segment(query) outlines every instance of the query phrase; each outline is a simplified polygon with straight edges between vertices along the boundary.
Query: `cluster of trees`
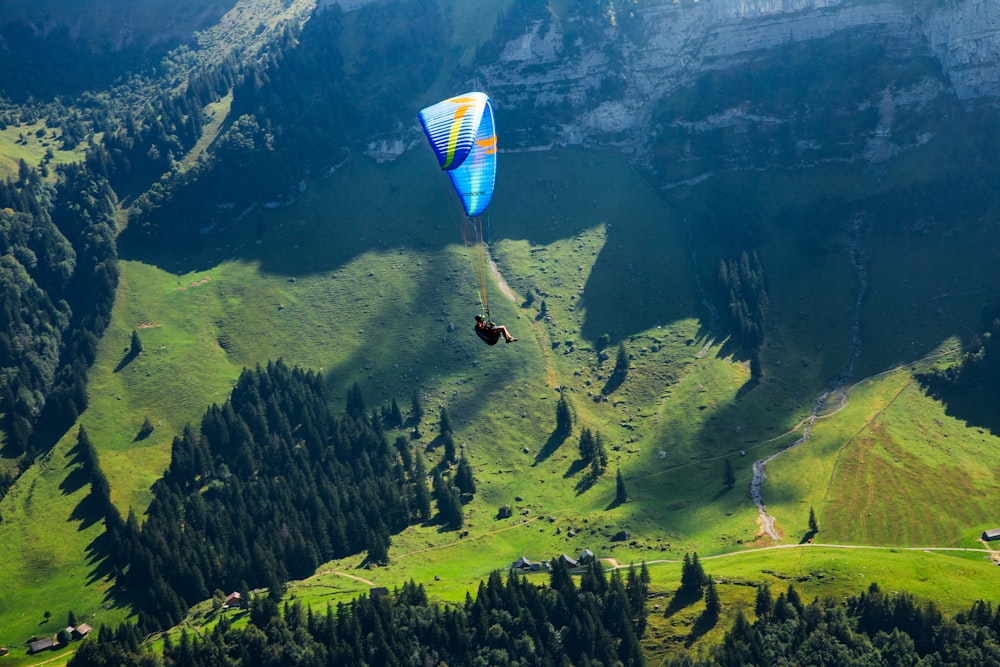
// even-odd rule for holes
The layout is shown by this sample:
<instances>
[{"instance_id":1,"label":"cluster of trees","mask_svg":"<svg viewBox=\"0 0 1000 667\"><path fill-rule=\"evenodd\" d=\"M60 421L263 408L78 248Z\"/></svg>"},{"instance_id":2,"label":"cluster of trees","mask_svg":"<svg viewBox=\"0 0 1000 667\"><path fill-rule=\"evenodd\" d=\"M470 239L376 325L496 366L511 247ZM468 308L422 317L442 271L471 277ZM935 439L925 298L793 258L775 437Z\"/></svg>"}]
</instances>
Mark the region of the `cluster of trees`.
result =
<instances>
[{"instance_id":1,"label":"cluster of trees","mask_svg":"<svg viewBox=\"0 0 1000 667\"><path fill-rule=\"evenodd\" d=\"M247 624L239 628L226 617L202 637L182 633L179 640L169 640L164 644L163 659L130 646L128 632L119 632L124 641L116 641L110 630L79 647L69 664L75 667L93 667L113 664L123 667L163 664L222 667L286 665L318 666L333 665L421 665L438 664L501 667L508 665L622 665L628 667L644 664L639 641L646 629L645 601L650 577L645 567L606 573L595 563L582 575L578 586L559 560L554 560L549 585L540 586L512 572L505 581L495 572L462 604L448 606L430 603L422 586L410 582L384 597L360 597L319 614L297 602L282 605L272 596L253 598Z\"/></svg>"},{"instance_id":2,"label":"cluster of trees","mask_svg":"<svg viewBox=\"0 0 1000 667\"><path fill-rule=\"evenodd\" d=\"M213 405L204 415L199 430L189 426L173 441L171 465L153 487L153 498L142 526L132 512L124 522L112 512L106 515L110 555L118 583L137 608L141 626L147 630L177 624L191 604L209 597L213 589L238 590L263 586L278 590L285 580L309 576L321 562L367 550L370 563L386 562L391 535L414 523L432 519L423 460L404 437L390 445L377 415L350 411L340 419L331 412L321 375L288 367L280 361L243 372L228 401L221 407ZM352 390L349 403L356 408L361 397Z\"/></svg>"},{"instance_id":3,"label":"cluster of trees","mask_svg":"<svg viewBox=\"0 0 1000 667\"><path fill-rule=\"evenodd\" d=\"M132 80L133 94L84 93L69 107L57 98L45 103L29 100L23 106L3 101L0 125L45 123L43 128L68 151L86 141L86 157L82 162L62 166L51 176L44 162L39 170L21 160L17 177L0 182L0 382L6 387L0 398L0 428L6 433L7 455L23 454L22 469L61 436L86 406L86 375L109 319L118 277L115 212L119 193L136 194L160 177L202 135L202 106L228 91L236 74L235 63L230 61L196 71L178 93L168 81Z\"/></svg>"},{"instance_id":4,"label":"cluster of trees","mask_svg":"<svg viewBox=\"0 0 1000 667\"><path fill-rule=\"evenodd\" d=\"M1000 664L1000 612L994 611L989 603L978 601L969 610L947 618L931 603L919 604L907 593L884 593L875 583L866 592L841 603L826 598L804 604L793 585L774 599L767 584L758 589L755 606L756 619L752 624L741 610L722 642L702 656L685 655L667 661L669 667L681 667L798 664L852 665L977 665Z\"/></svg>"},{"instance_id":5,"label":"cluster of trees","mask_svg":"<svg viewBox=\"0 0 1000 667\"><path fill-rule=\"evenodd\" d=\"M678 607L688 605L702 599L705 601L705 608L697 623L698 628L710 628L716 624L721 613L721 602L714 581L704 570L696 553L685 553L682 561L681 584L675 593L674 598L669 607L667 613Z\"/></svg>"},{"instance_id":6,"label":"cluster of trees","mask_svg":"<svg viewBox=\"0 0 1000 667\"><path fill-rule=\"evenodd\" d=\"M217 65L194 72L180 92L167 88L167 82L161 82L162 90L148 93L141 106L119 109L109 108L93 115L91 123L93 132L103 132L103 139L88 149L88 162L94 170L107 175L118 193L125 195L139 195L158 182L161 176L175 167L177 163L202 136L205 122L203 108L228 93L241 73L239 66L230 58Z\"/></svg>"},{"instance_id":7,"label":"cluster of trees","mask_svg":"<svg viewBox=\"0 0 1000 667\"><path fill-rule=\"evenodd\" d=\"M62 166L53 184L22 161L18 179L0 182L0 382L5 388L0 397L0 426L7 435L8 455L24 455L24 466L49 447L71 425L86 406L85 386L87 370L95 358L98 340L109 322L118 277L115 212L117 199L107 180L81 165Z\"/></svg>"},{"instance_id":8,"label":"cluster of trees","mask_svg":"<svg viewBox=\"0 0 1000 667\"><path fill-rule=\"evenodd\" d=\"M754 350L760 346L765 334L769 307L766 279L762 265L756 252L750 254L743 252L739 259L720 260L718 279L719 288L726 297L729 327L734 342L747 350Z\"/></svg>"},{"instance_id":9,"label":"cluster of trees","mask_svg":"<svg viewBox=\"0 0 1000 667\"><path fill-rule=\"evenodd\" d=\"M589 428L582 428L578 445L580 456L584 463L590 466L590 473L592 477L596 478L603 474L607 468L608 464L608 457L603 438L600 432L592 433Z\"/></svg>"}]
</instances>

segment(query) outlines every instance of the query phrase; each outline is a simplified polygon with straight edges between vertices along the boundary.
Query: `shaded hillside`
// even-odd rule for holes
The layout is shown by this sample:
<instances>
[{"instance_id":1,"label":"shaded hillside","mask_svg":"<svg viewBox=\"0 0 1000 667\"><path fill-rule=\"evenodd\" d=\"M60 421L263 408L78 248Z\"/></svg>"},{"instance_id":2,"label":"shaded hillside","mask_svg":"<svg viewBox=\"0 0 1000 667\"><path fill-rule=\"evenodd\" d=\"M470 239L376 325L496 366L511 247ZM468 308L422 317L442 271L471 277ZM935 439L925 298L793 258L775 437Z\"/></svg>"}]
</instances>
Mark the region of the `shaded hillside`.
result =
<instances>
[{"instance_id":1,"label":"shaded hillside","mask_svg":"<svg viewBox=\"0 0 1000 667\"><path fill-rule=\"evenodd\" d=\"M273 40L261 60L245 69L236 80L227 128L195 171L177 169L131 205L129 227L122 241L135 252L147 253L163 244L200 247L206 232L224 227L255 205L290 200L304 176L323 174L357 152L371 136L413 123L417 100L437 78L450 75L454 64L440 57L440 45L449 38L449 26L436 3L408 3L386 7L375 3L348 15L334 9L317 12L299 33L290 30ZM366 45L352 61L344 58L358 34L366 35Z\"/></svg>"},{"instance_id":2,"label":"shaded hillside","mask_svg":"<svg viewBox=\"0 0 1000 667\"><path fill-rule=\"evenodd\" d=\"M212 45L221 20L232 11L224 27L231 49L256 30L260 33L265 22L289 5L278 0L254 3L256 7L237 9L242 4L237 0L184 0L169 2L158 0L113 0L97 3L78 3L43 0L39 2L19 2L9 0L3 3L0 15L0 94L19 105L32 98L37 101L58 97L65 99L110 88L137 74L170 75L177 71L173 67L156 70L162 59L180 46L197 48Z\"/></svg>"},{"instance_id":3,"label":"shaded hillside","mask_svg":"<svg viewBox=\"0 0 1000 667\"><path fill-rule=\"evenodd\" d=\"M922 376L922 380L929 393L946 404L949 414L967 421L971 424L988 428L995 434L1000 433L1000 414L996 409L1000 401L1000 322L995 305L991 302L984 308L982 323L984 330L971 341L958 364Z\"/></svg>"}]
</instances>

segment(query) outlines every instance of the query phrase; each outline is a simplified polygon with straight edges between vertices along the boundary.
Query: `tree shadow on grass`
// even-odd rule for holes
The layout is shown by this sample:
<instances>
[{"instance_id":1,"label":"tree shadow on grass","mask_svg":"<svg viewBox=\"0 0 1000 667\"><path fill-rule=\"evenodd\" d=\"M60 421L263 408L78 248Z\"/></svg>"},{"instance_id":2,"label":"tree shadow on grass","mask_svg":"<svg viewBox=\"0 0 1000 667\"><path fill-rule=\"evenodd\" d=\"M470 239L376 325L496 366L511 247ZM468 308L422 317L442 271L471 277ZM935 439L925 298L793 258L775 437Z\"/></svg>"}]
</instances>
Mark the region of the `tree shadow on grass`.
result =
<instances>
[{"instance_id":1,"label":"tree shadow on grass","mask_svg":"<svg viewBox=\"0 0 1000 667\"><path fill-rule=\"evenodd\" d=\"M600 476L595 475L588 471L588 472L581 477L576 483L575 488L576 495L581 495L593 487L599 477Z\"/></svg>"},{"instance_id":2,"label":"tree shadow on grass","mask_svg":"<svg viewBox=\"0 0 1000 667\"><path fill-rule=\"evenodd\" d=\"M701 599L702 595L701 591L686 591L679 587L672 597L663 614L664 618L669 618L679 611L693 604Z\"/></svg>"},{"instance_id":3,"label":"tree shadow on grass","mask_svg":"<svg viewBox=\"0 0 1000 667\"><path fill-rule=\"evenodd\" d=\"M88 493L76 506L70 516L70 520L81 521L78 531L83 531L90 527L103 518L103 510L98 500L93 493Z\"/></svg>"},{"instance_id":4,"label":"tree shadow on grass","mask_svg":"<svg viewBox=\"0 0 1000 667\"><path fill-rule=\"evenodd\" d=\"M114 369L114 373L118 373L126 367L135 359L139 356L139 352L132 350L128 350L121 360L118 363Z\"/></svg>"},{"instance_id":5,"label":"tree shadow on grass","mask_svg":"<svg viewBox=\"0 0 1000 667\"><path fill-rule=\"evenodd\" d=\"M718 618L711 617L703 613L699 617L691 629L689 635L685 638L684 642L685 648L690 648L700 638L716 626L718 622Z\"/></svg>"},{"instance_id":6,"label":"tree shadow on grass","mask_svg":"<svg viewBox=\"0 0 1000 667\"><path fill-rule=\"evenodd\" d=\"M716 492L712 499L713 502L718 500L733 490L734 486L724 486Z\"/></svg>"},{"instance_id":7,"label":"tree shadow on grass","mask_svg":"<svg viewBox=\"0 0 1000 667\"><path fill-rule=\"evenodd\" d=\"M620 370L615 370L611 374L603 388L600 390L602 395L607 396L611 394L619 388L624 382L627 376L627 372Z\"/></svg>"},{"instance_id":8,"label":"tree shadow on grass","mask_svg":"<svg viewBox=\"0 0 1000 667\"><path fill-rule=\"evenodd\" d=\"M67 452L69 460L64 468L72 468L60 484L59 487L63 495L71 495L80 489L89 482L89 475L82 465L83 461L79 441Z\"/></svg>"},{"instance_id":9,"label":"tree shadow on grass","mask_svg":"<svg viewBox=\"0 0 1000 667\"><path fill-rule=\"evenodd\" d=\"M752 377L737 389L736 396L737 400L749 393L759 385L761 380L759 377Z\"/></svg>"},{"instance_id":10,"label":"tree shadow on grass","mask_svg":"<svg viewBox=\"0 0 1000 667\"><path fill-rule=\"evenodd\" d=\"M536 456L532 465L536 465L543 462L551 456L567 439L569 434L565 432L561 432L557 430L550 435L545 444L539 451Z\"/></svg>"},{"instance_id":11,"label":"tree shadow on grass","mask_svg":"<svg viewBox=\"0 0 1000 667\"><path fill-rule=\"evenodd\" d=\"M110 548L110 540L106 532L102 532L87 545L85 551L87 563L91 568L87 576L87 586L97 582L110 579L113 574L113 565L109 556Z\"/></svg>"},{"instance_id":12,"label":"tree shadow on grass","mask_svg":"<svg viewBox=\"0 0 1000 667\"><path fill-rule=\"evenodd\" d=\"M928 374L918 374L917 378L926 395L940 402L944 405L946 415L965 422L970 426L987 429L994 435L1000 435L1000 413L996 409L997 402L1000 397L1000 390L985 386L975 390L957 388L944 379Z\"/></svg>"},{"instance_id":13,"label":"tree shadow on grass","mask_svg":"<svg viewBox=\"0 0 1000 667\"><path fill-rule=\"evenodd\" d=\"M82 466L74 463L68 463L67 467L73 466L73 468L66 476L60 484L59 487L63 495L70 495L76 492L89 482L89 476Z\"/></svg>"}]
</instances>

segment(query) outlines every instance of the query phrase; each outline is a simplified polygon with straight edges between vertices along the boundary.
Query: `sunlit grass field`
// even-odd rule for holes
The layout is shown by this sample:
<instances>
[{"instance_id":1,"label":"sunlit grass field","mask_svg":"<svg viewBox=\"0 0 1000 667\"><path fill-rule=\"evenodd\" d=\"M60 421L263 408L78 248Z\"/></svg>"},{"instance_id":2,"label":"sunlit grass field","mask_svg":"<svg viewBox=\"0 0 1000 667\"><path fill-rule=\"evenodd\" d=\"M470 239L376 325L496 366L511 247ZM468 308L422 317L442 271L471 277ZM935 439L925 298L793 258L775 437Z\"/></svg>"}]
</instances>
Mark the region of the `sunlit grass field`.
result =
<instances>
[{"instance_id":1,"label":"sunlit grass field","mask_svg":"<svg viewBox=\"0 0 1000 667\"><path fill-rule=\"evenodd\" d=\"M393 537L389 567L359 570L363 555L323 565L314 579L290 585L290 595L319 604L414 579L440 600L461 601L480 579L523 555L536 561L589 548L610 563L653 562L654 588L669 596L679 579L679 558L696 550L715 576L801 584L807 596L855 594L874 580L956 609L997 592L982 584L992 567L982 552L966 552L967 559L909 551L786 549L710 559L772 543L761 534L748 492L751 462L793 444L824 387L843 370L851 355L851 324L859 280L839 238L820 256L809 256L774 227L761 248L774 312L761 358L765 377L751 386L748 361L731 355L724 333L710 329L706 307L720 250L686 216L704 193L658 194L618 154L565 150L504 155L490 221L493 256L515 299L490 284L490 310L520 341L488 349L470 331L479 304L450 189L428 154L417 149L386 165L355 155L336 174L311 183L292 206L260 210L208 239L202 254L135 258L124 251L118 300L89 385L90 407L79 419L97 448L117 507L143 515L152 485L169 462L170 441L213 403L223 403L242 369L276 359L325 373L335 410L355 382L372 410L396 400L405 412L418 394L426 414L416 446L426 447L436 434L438 410L445 406L480 487L466 510L466 536L420 525ZM977 294L943 304L916 298L933 285L933 275L912 277L904 310L883 313L907 257L930 257L938 241L919 237L897 257L883 252L871 260L869 291L862 304L862 355L844 403L825 407L808 441L772 460L763 493L786 546L800 542L813 507L821 527L816 542L888 546L983 548L976 536L993 523L997 437L951 418L922 392L913 374L943 359L917 360L952 350L978 311ZM86 513L88 488L74 472L75 429L59 443L48 462L29 471L1 504L0 542L18 547L4 552L0 581L0 645L17 646L34 633L57 630L70 609L99 623L116 623L128 615L110 599L100 548L101 522ZM770 211L793 205L803 191L833 187L828 172L805 176L746 175ZM609 471L591 487L578 461L577 438L581 427L600 432L609 450ZM686 635L697 611L683 610L667 620L655 616L647 642L655 656ZM560 390L574 408L575 432L562 444L552 439ZM727 615L752 602L753 587L721 585ZM619 387L608 386L620 342L630 355L630 371ZM991 281L985 266L973 265L955 291ZM630 502L613 507L615 471L625 476ZM140 336L143 352L129 361L126 351L133 330ZM849 171L832 175L853 187L874 187ZM908 329L908 345L887 345L897 327ZM727 459L737 478L732 490L723 485ZM966 253L978 242L971 232L956 243ZM146 416L155 427L149 438L136 438ZM515 509L511 519L494 518L505 502ZM938 275L949 265L943 257L928 265ZM429 465L441 454L427 450Z\"/></svg>"},{"instance_id":2,"label":"sunlit grass field","mask_svg":"<svg viewBox=\"0 0 1000 667\"><path fill-rule=\"evenodd\" d=\"M84 156L87 145L83 143L69 150L65 149L58 131L47 127L42 120L30 124L10 125L0 131L0 178L18 179L19 163L22 159L30 166L36 168L45 163L50 170L54 169L57 165L80 161ZM46 161L46 155L50 150L51 156Z\"/></svg>"}]
</instances>

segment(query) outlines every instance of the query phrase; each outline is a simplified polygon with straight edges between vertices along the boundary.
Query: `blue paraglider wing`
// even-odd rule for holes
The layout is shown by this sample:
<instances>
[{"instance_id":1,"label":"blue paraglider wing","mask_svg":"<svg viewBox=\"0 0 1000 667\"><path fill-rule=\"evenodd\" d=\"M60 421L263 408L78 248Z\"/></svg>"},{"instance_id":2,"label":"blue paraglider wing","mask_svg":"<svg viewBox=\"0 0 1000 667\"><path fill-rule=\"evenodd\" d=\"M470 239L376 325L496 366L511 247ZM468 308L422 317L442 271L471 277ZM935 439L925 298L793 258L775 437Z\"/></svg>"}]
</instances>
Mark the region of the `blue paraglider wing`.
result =
<instances>
[{"instance_id":1,"label":"blue paraglider wing","mask_svg":"<svg viewBox=\"0 0 1000 667\"><path fill-rule=\"evenodd\" d=\"M495 185L497 143L492 105L490 99L484 93L472 92L445 100L420 111L419 117L425 133L442 169L448 172L455 190L463 204L467 215L474 217L483 212L489 204Z\"/></svg>"}]
</instances>

